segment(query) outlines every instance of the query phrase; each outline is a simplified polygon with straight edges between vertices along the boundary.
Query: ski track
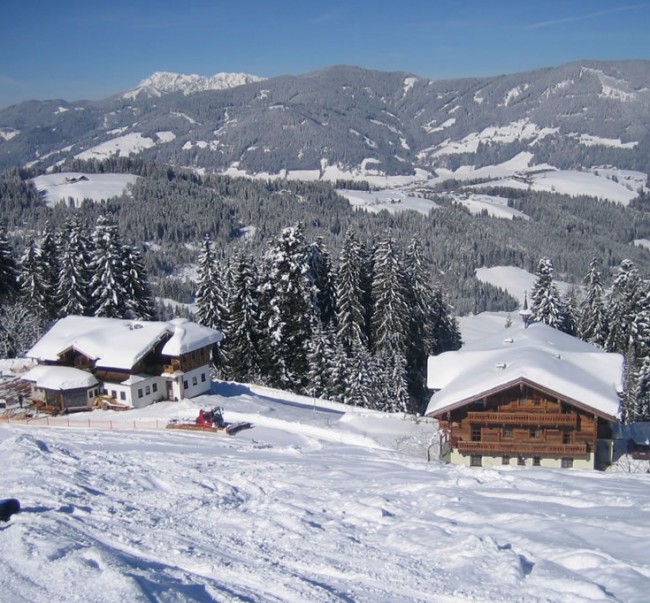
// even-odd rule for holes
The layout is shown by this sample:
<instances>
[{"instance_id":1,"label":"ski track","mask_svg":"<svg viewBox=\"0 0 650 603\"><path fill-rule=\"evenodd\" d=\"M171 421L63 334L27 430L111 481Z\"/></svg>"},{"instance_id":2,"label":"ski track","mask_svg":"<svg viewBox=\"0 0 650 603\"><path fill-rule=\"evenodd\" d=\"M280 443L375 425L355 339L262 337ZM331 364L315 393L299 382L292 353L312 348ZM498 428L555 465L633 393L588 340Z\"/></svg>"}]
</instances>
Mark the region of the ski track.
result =
<instances>
[{"instance_id":1,"label":"ski track","mask_svg":"<svg viewBox=\"0 0 650 603\"><path fill-rule=\"evenodd\" d=\"M242 411L260 426L231 438L209 434L155 430L128 431L0 425L0 452L5 461L0 493L20 498L24 510L0 527L0 599L13 602L104 601L221 601L516 602L646 601L650 580L647 546L650 529L650 482L648 476L529 468L473 469L432 463L390 448L391 429L406 428L402 422L320 412L293 403L283 411L281 403L251 396L242 397ZM383 428L384 440L373 439L373 427ZM222 401L218 396L206 396L201 403ZM291 433L283 430L293 420ZM369 432L357 432L362 423Z\"/></svg>"}]
</instances>

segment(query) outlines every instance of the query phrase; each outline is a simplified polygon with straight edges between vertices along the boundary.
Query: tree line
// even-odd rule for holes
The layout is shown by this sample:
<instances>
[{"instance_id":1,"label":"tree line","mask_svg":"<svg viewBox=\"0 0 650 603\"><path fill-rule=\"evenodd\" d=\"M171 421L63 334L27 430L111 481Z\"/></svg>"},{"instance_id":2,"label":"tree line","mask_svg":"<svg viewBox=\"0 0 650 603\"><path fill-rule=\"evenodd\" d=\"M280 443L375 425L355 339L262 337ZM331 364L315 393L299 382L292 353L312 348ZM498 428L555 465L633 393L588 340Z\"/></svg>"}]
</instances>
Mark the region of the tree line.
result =
<instances>
[{"instance_id":1,"label":"tree line","mask_svg":"<svg viewBox=\"0 0 650 603\"><path fill-rule=\"evenodd\" d=\"M426 401L426 364L428 355L459 348L461 340L456 320L440 288L433 286L420 243L414 239L404 252L388 232L373 247L367 247L354 230L348 230L338 260L334 261L321 237L307 244L303 224L284 229L270 241L268 250L258 259L243 253L237 255L225 266L218 261L212 241L205 237L199 258L199 277L196 301L198 322L223 331L225 336L214 361L222 377L242 382L259 382L287 390L377 410L419 412Z\"/></svg>"}]
</instances>

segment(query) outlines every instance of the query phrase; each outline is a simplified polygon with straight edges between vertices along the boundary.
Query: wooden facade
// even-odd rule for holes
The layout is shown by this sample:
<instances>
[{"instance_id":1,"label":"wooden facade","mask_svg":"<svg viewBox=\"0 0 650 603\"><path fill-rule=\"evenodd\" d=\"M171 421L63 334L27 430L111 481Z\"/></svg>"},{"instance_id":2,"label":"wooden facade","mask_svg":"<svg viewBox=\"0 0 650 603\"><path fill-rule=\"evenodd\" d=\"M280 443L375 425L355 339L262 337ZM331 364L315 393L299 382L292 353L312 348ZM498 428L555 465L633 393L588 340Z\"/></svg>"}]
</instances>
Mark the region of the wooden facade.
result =
<instances>
[{"instance_id":1,"label":"wooden facade","mask_svg":"<svg viewBox=\"0 0 650 603\"><path fill-rule=\"evenodd\" d=\"M493 463L509 464L515 458L518 464L541 465L543 459L555 459L556 466L571 467L576 460L593 465L599 439L611 437L608 421L580 403L566 399L522 379L516 383L506 384L503 388L485 393L434 416L439 420L440 427L447 436L447 453L455 452L463 456L469 456L471 465L483 465L483 457L489 457Z\"/></svg>"}]
</instances>

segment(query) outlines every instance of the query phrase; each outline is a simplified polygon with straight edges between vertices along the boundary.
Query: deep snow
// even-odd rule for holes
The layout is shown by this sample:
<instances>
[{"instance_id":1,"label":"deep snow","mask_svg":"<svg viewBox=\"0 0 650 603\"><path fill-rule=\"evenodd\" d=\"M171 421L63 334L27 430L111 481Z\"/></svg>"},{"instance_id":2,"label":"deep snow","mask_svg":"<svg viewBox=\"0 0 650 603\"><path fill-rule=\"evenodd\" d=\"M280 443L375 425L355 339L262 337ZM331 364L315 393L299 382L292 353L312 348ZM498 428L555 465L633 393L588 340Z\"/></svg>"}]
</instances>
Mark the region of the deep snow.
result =
<instances>
[{"instance_id":1,"label":"deep snow","mask_svg":"<svg viewBox=\"0 0 650 603\"><path fill-rule=\"evenodd\" d=\"M650 535L650 475L533 468L473 469L427 462L427 449L435 440L435 424L354 409L266 389L216 382L212 395L178 403L163 403L131 412L98 411L50 420L50 425L0 423L0 449L5 469L0 477L0 496L20 498L24 511L0 527L0 599L13 602L96 601L527 601L647 601L650 578L647 545ZM193 417L200 406L223 405L226 420L252 420L254 428L232 437L161 429L169 417Z\"/></svg>"}]
</instances>

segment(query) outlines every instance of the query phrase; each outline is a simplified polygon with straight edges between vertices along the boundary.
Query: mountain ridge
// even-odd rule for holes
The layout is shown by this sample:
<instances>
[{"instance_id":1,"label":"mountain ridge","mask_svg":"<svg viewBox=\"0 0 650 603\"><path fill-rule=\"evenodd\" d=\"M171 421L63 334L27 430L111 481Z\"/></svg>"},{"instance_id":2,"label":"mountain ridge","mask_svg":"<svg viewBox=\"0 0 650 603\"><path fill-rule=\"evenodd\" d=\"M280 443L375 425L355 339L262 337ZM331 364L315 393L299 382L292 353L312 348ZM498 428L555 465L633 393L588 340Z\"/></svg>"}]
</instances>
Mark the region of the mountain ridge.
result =
<instances>
[{"instance_id":1,"label":"mountain ridge","mask_svg":"<svg viewBox=\"0 0 650 603\"><path fill-rule=\"evenodd\" d=\"M322 177L327 168L360 175L395 176L433 175L438 171L503 163L523 152L531 153L531 165L552 165L563 169L608 164L650 173L650 61L581 61L524 72L487 77L432 80L405 72L387 72L346 65L336 65L301 75L288 75L265 79L238 73L222 80L236 85L217 89L203 89L211 78L161 72L143 80L138 87L101 101L31 101L0 110L0 168L34 166L44 169L66 159L135 154L145 159L220 172L272 175L309 172L313 177Z\"/></svg>"}]
</instances>

